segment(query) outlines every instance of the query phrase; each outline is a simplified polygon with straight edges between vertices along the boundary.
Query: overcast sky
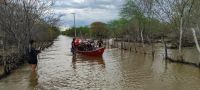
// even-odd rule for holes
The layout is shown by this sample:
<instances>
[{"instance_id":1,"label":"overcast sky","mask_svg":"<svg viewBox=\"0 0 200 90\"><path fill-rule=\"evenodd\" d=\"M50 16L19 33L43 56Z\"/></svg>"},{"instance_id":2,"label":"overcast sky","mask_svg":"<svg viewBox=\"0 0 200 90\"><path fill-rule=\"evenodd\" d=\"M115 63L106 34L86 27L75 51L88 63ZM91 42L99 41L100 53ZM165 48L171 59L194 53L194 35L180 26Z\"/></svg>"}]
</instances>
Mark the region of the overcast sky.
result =
<instances>
[{"instance_id":1,"label":"overcast sky","mask_svg":"<svg viewBox=\"0 0 200 90\"><path fill-rule=\"evenodd\" d=\"M76 25L79 26L89 25L93 22L96 21L107 22L111 20L119 18L119 13L122 3L123 5L123 0L55 0L55 4L52 8L55 13L58 14L64 14L64 15L61 19L62 27L69 27L73 26L73 15L70 13L76 13Z\"/></svg>"}]
</instances>

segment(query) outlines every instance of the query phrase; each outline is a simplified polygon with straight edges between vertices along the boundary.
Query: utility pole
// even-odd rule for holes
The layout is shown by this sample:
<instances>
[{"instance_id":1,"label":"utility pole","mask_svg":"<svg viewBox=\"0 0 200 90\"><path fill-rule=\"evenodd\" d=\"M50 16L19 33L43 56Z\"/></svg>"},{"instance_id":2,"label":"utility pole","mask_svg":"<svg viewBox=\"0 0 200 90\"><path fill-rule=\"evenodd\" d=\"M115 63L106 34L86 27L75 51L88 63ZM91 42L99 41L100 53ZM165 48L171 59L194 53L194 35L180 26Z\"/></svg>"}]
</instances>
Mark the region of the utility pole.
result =
<instances>
[{"instance_id":1,"label":"utility pole","mask_svg":"<svg viewBox=\"0 0 200 90\"><path fill-rule=\"evenodd\" d=\"M76 32L77 34L76 29L76 23L75 18L76 20L75 16L76 18L76 13L70 13L73 14L74 18L74 24L75 36L76 37L77 35Z\"/></svg>"}]
</instances>

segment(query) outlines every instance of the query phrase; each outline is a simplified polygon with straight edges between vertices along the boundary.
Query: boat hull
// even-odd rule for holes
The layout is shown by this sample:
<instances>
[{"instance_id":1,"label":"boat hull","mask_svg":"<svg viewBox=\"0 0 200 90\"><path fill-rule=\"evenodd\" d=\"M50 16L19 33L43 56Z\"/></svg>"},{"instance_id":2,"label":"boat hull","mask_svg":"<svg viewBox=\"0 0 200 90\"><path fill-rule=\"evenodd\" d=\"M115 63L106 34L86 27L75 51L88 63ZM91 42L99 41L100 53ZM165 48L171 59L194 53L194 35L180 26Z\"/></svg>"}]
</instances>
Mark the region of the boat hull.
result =
<instances>
[{"instance_id":1,"label":"boat hull","mask_svg":"<svg viewBox=\"0 0 200 90\"><path fill-rule=\"evenodd\" d=\"M80 50L76 51L80 54L88 56L97 57L101 57L103 55L105 48L106 47L101 47L103 48L99 48L95 50L91 51L78 51Z\"/></svg>"}]
</instances>

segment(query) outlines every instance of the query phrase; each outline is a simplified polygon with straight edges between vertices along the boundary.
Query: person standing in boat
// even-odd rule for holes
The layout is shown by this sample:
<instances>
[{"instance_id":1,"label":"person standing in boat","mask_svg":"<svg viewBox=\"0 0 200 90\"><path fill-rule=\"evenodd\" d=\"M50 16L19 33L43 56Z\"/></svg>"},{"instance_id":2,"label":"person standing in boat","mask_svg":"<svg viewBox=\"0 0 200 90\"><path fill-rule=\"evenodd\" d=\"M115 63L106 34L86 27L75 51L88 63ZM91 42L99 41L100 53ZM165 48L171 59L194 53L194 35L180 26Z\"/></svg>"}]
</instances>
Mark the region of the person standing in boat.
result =
<instances>
[{"instance_id":1,"label":"person standing in boat","mask_svg":"<svg viewBox=\"0 0 200 90\"><path fill-rule=\"evenodd\" d=\"M29 43L29 50L28 48L29 59L28 63L30 64L32 71L35 71L37 66L38 61L37 56L40 52L40 50L37 50L34 46L35 41L34 40L30 40Z\"/></svg>"},{"instance_id":2,"label":"person standing in boat","mask_svg":"<svg viewBox=\"0 0 200 90\"><path fill-rule=\"evenodd\" d=\"M103 42L101 38L99 41L98 39L97 45L98 43L98 47L102 47Z\"/></svg>"}]
</instances>

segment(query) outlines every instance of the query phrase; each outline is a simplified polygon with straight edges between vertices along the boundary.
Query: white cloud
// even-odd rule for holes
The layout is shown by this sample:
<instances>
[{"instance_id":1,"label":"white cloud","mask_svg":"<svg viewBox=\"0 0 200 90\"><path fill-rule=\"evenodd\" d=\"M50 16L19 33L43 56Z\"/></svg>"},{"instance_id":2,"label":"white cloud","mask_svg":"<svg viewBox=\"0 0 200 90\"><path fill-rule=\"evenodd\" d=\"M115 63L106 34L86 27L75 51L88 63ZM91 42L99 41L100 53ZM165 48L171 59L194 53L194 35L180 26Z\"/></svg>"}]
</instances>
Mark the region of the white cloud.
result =
<instances>
[{"instance_id":1,"label":"white cloud","mask_svg":"<svg viewBox=\"0 0 200 90\"><path fill-rule=\"evenodd\" d=\"M86 0L74 0L74 2L81 3L82 3Z\"/></svg>"},{"instance_id":2,"label":"white cloud","mask_svg":"<svg viewBox=\"0 0 200 90\"><path fill-rule=\"evenodd\" d=\"M77 26L79 26L90 25L91 23L96 21L107 22L111 20L119 18L119 11L122 4L122 0L54 0L56 1L54 6L52 8L56 14L65 14L65 16L61 18L62 22L62 28L65 27L69 27L73 26L73 15L70 13L76 13L76 22Z\"/></svg>"}]
</instances>

